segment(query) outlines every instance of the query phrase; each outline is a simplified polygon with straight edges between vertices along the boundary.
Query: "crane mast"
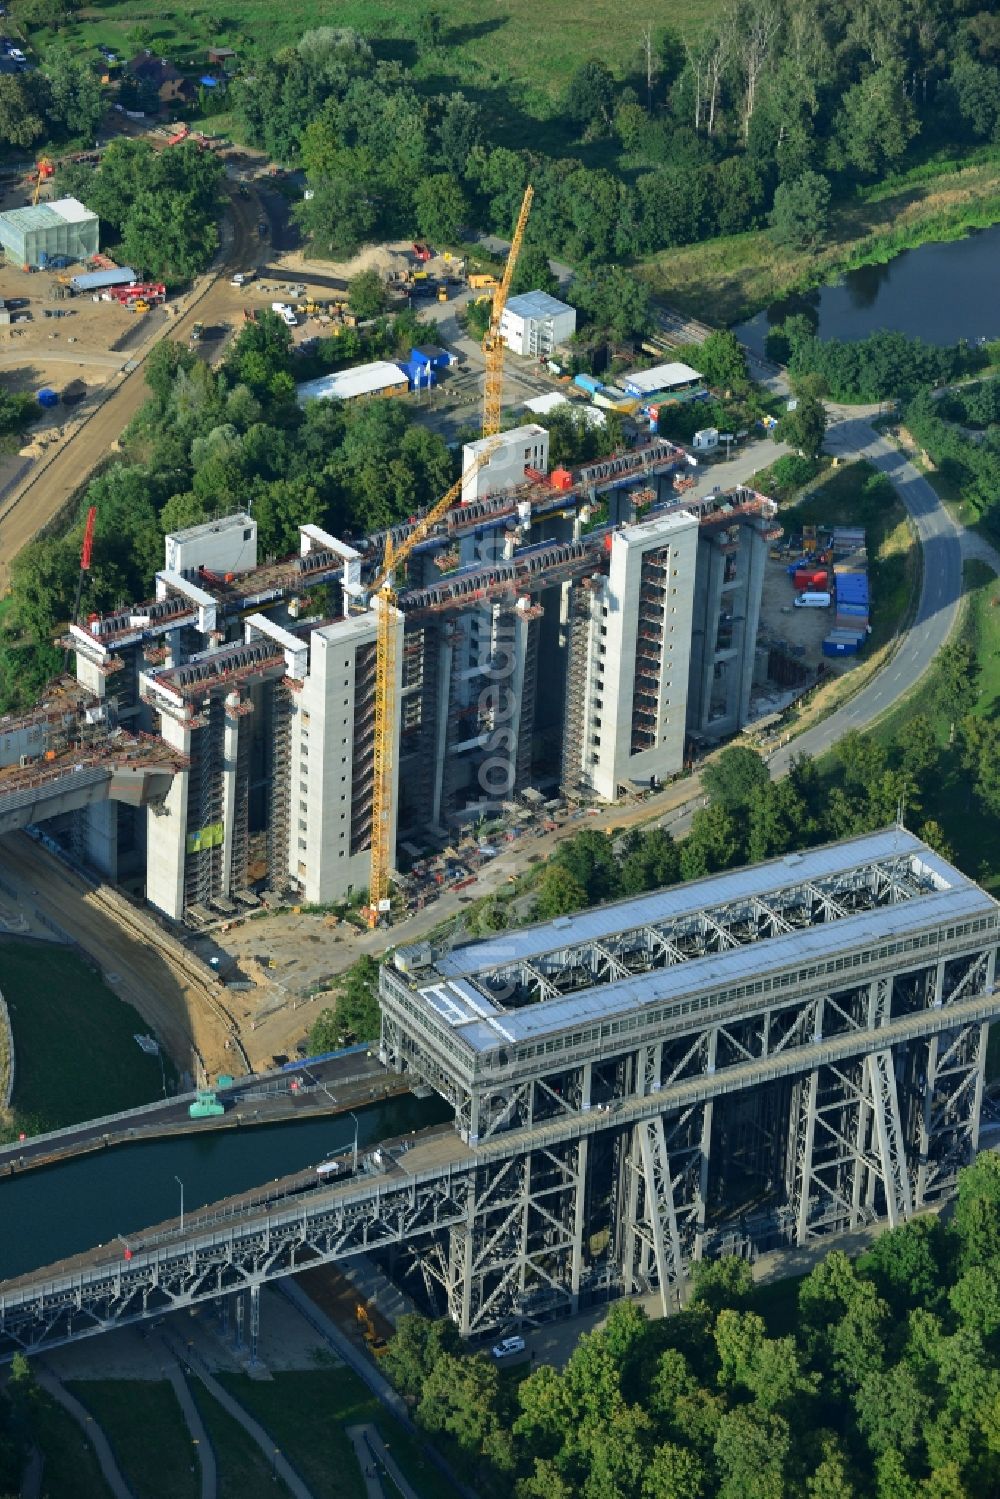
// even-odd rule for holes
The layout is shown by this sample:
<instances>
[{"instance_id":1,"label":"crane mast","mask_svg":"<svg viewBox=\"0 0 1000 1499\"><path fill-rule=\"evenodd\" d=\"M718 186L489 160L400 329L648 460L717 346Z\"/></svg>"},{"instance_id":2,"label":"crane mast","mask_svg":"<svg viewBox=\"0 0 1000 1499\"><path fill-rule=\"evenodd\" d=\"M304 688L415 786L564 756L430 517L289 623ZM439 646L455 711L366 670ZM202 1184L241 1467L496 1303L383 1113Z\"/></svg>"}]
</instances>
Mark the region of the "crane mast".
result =
<instances>
[{"instance_id":1,"label":"crane mast","mask_svg":"<svg viewBox=\"0 0 1000 1499\"><path fill-rule=\"evenodd\" d=\"M407 558L460 497L466 481L487 464L499 445L503 376L503 345L498 330L522 244L534 190L529 184L525 191L502 280L494 295L489 329L483 341L486 364L483 428L484 437L497 439L486 445L444 496L421 518L397 547L388 535L381 568L368 593L377 612L376 633L376 675L374 725L372 826L370 845L369 902L367 912L368 925L374 928L389 909L389 880L393 855L391 832L393 798L396 702L395 691L396 655L396 592L393 575L405 565Z\"/></svg>"},{"instance_id":2,"label":"crane mast","mask_svg":"<svg viewBox=\"0 0 1000 1499\"><path fill-rule=\"evenodd\" d=\"M525 191L502 280L494 293L491 311L490 325L482 344L486 362L484 395L483 434L486 438L500 432L502 406L504 345L500 335L500 322L507 300L522 245L533 198L533 187L528 185Z\"/></svg>"}]
</instances>

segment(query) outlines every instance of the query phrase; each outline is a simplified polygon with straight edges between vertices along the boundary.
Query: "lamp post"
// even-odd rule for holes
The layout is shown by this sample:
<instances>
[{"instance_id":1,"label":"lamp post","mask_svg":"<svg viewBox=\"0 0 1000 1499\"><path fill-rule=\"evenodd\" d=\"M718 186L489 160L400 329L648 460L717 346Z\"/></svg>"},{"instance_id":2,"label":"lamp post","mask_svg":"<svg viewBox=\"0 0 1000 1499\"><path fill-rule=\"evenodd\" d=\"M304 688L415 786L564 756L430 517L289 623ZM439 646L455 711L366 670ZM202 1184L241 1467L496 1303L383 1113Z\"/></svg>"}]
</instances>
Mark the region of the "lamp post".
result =
<instances>
[{"instance_id":1,"label":"lamp post","mask_svg":"<svg viewBox=\"0 0 1000 1499\"><path fill-rule=\"evenodd\" d=\"M359 1126L357 1117L351 1110L348 1115L353 1119L355 1128L353 1147L353 1171L356 1175L357 1170L358 1156L358 1142Z\"/></svg>"},{"instance_id":2,"label":"lamp post","mask_svg":"<svg viewBox=\"0 0 1000 1499\"><path fill-rule=\"evenodd\" d=\"M178 1184L180 1188L180 1229L182 1233L184 1229L184 1185L181 1179L175 1175L175 1180Z\"/></svg>"}]
</instances>

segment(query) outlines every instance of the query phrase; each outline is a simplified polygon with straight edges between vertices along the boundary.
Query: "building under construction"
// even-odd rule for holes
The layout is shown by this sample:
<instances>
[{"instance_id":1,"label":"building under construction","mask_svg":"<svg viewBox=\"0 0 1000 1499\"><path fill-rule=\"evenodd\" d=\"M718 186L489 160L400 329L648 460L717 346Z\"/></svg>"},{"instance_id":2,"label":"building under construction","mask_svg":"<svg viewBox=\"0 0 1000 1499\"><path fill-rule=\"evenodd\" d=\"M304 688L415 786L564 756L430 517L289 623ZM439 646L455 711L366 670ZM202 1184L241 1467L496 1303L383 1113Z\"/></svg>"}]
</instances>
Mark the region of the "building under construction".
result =
<instances>
[{"instance_id":1,"label":"building under construction","mask_svg":"<svg viewBox=\"0 0 1000 1499\"><path fill-rule=\"evenodd\" d=\"M76 819L77 846L107 877L136 876L151 903L173 918L207 919L238 907L252 889L293 890L309 901L327 902L367 888L372 823L378 609L394 611L394 770L389 845L446 843L465 823L502 810L524 791L606 801L665 780L682 769L688 740L733 733L747 717L764 554L776 531L774 503L747 489L693 500L687 456L660 439L581 469L548 473L547 432L534 426L507 432L468 492L412 550L393 605L368 592L389 542L398 548L413 522L349 546L313 525L302 526L297 556L258 561L255 522L247 515L230 516L168 537L153 599L70 627L78 685L112 732L150 735L173 760L169 789L136 811L98 790ZM45 773L55 792L66 763L58 756ZM46 816L42 794L32 803L35 821Z\"/></svg>"}]
</instances>

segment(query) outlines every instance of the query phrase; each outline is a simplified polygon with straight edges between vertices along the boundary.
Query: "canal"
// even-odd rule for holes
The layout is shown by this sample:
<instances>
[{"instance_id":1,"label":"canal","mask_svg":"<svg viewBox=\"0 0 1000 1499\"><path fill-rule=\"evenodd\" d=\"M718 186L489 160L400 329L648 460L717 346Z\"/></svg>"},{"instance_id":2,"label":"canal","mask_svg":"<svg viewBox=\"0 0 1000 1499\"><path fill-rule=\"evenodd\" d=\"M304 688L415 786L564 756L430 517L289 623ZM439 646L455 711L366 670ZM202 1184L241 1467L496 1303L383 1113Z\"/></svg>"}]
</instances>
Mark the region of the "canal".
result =
<instances>
[{"instance_id":1,"label":"canal","mask_svg":"<svg viewBox=\"0 0 1000 1499\"><path fill-rule=\"evenodd\" d=\"M0 1181L0 1281L179 1215L182 1182L185 1214L236 1192L247 1190L320 1161L329 1153L351 1149L354 1138L354 1118L346 1114L298 1123L220 1130L111 1149ZM451 1117L451 1109L437 1096L420 1101L410 1094L357 1111L359 1146L440 1123Z\"/></svg>"},{"instance_id":2,"label":"canal","mask_svg":"<svg viewBox=\"0 0 1000 1499\"><path fill-rule=\"evenodd\" d=\"M854 341L880 330L898 331L940 345L1000 336L1000 224L957 241L929 244L903 252L887 263L862 267L845 275L839 282L782 299L733 330L739 339L761 355L768 330L798 312L809 318L820 338Z\"/></svg>"}]
</instances>

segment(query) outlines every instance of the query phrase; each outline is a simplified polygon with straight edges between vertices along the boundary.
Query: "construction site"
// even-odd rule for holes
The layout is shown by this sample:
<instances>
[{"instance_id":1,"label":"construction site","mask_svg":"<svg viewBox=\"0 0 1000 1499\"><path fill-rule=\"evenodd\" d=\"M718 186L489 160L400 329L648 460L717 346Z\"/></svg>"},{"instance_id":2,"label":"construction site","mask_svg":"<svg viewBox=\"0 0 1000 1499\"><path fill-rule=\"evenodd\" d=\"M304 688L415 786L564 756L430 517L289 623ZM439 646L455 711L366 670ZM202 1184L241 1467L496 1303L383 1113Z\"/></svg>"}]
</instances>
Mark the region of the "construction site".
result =
<instances>
[{"instance_id":1,"label":"construction site","mask_svg":"<svg viewBox=\"0 0 1000 1499\"><path fill-rule=\"evenodd\" d=\"M508 812L517 798L609 803L681 772L693 746L733 735L748 718L765 556L780 532L773 501L746 488L693 499L691 462L684 451L657 437L575 470L549 467L548 431L536 423L501 432L504 340L499 329L531 202L528 189L485 341L484 437L465 446L459 478L438 502L407 522L348 544L311 524L301 526L297 554L259 560L252 516L234 514L168 536L153 598L71 623L65 643L76 672L53 687L37 714L0 724L0 832L43 821L79 859L111 882L126 881L164 916L198 927L248 910L267 892L319 905L367 894L370 924L390 915L394 888L405 902L408 866L461 831ZM89 567L93 514L84 541L81 574Z\"/></svg>"}]
</instances>

